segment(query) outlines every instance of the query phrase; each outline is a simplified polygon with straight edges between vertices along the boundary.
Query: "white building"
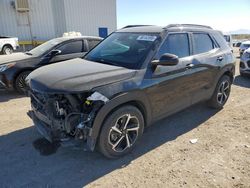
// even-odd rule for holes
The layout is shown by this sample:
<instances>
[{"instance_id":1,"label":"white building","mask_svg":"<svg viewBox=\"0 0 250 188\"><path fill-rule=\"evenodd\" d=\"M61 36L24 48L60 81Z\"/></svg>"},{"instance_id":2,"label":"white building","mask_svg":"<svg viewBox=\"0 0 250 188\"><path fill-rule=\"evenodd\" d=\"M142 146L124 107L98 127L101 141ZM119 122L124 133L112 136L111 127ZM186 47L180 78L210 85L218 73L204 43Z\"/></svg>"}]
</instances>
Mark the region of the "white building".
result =
<instances>
[{"instance_id":1,"label":"white building","mask_svg":"<svg viewBox=\"0 0 250 188\"><path fill-rule=\"evenodd\" d=\"M19 41L26 41L27 44L30 41L44 41L61 36L65 32L74 31L79 32L83 35L87 35L100 36L104 37L113 31L117 29L116 6L116 0L0 0L0 36L14 36L19 38Z\"/></svg>"}]
</instances>

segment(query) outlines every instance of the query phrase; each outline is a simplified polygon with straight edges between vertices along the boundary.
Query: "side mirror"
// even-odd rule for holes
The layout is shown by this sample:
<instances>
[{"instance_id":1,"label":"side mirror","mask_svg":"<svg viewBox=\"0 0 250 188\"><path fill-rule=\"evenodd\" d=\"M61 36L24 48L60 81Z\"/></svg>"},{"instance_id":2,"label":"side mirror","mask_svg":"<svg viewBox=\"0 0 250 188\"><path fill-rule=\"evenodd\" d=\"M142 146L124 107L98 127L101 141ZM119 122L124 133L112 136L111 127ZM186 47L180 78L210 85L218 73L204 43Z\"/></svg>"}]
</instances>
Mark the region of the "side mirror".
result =
<instances>
[{"instance_id":1,"label":"side mirror","mask_svg":"<svg viewBox=\"0 0 250 188\"><path fill-rule=\"evenodd\" d=\"M169 66L173 66L178 64L179 63L179 59L178 56L177 56L173 54L166 53L162 55L159 60L156 60L152 61L152 64L158 66L156 65Z\"/></svg>"},{"instance_id":2,"label":"side mirror","mask_svg":"<svg viewBox=\"0 0 250 188\"><path fill-rule=\"evenodd\" d=\"M49 53L51 57L53 57L57 55L61 54L61 50L53 50Z\"/></svg>"}]
</instances>

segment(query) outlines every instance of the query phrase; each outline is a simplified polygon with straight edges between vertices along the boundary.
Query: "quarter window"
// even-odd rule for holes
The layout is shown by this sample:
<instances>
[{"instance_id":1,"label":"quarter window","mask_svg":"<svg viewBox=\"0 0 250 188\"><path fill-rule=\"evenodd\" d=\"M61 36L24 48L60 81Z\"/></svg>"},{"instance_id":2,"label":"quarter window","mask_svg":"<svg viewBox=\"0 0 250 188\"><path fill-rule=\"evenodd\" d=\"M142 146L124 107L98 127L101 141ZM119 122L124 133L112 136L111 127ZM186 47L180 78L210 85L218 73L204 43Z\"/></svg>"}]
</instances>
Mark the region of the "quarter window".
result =
<instances>
[{"instance_id":1,"label":"quarter window","mask_svg":"<svg viewBox=\"0 0 250 188\"><path fill-rule=\"evenodd\" d=\"M63 55L75 53L81 53L83 48L82 47L83 42L81 41L72 41L74 42L70 42L63 45L58 48L58 50L61 50L61 55Z\"/></svg>"},{"instance_id":2,"label":"quarter window","mask_svg":"<svg viewBox=\"0 0 250 188\"><path fill-rule=\"evenodd\" d=\"M208 52L214 48L213 42L212 41L208 34L199 33L195 33L193 34L194 46L194 54L198 54Z\"/></svg>"},{"instance_id":3,"label":"quarter window","mask_svg":"<svg viewBox=\"0 0 250 188\"><path fill-rule=\"evenodd\" d=\"M96 46L100 41L101 40L88 40L89 47L89 51L90 50Z\"/></svg>"},{"instance_id":4,"label":"quarter window","mask_svg":"<svg viewBox=\"0 0 250 188\"><path fill-rule=\"evenodd\" d=\"M174 34L169 34L167 38L162 45L158 53L158 58L165 53L168 53L176 55L180 58L189 56L190 55L189 46L189 42L188 35L185 33L178 33Z\"/></svg>"}]
</instances>

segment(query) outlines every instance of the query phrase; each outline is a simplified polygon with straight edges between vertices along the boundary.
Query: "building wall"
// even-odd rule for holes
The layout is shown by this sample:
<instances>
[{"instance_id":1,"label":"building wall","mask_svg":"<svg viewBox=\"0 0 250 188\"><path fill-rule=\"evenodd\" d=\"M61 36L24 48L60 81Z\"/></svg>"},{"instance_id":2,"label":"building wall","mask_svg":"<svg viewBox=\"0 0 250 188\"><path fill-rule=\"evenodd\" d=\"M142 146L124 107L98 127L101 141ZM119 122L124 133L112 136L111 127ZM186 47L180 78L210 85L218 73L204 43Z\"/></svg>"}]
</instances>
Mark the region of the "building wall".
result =
<instances>
[{"instance_id":1,"label":"building wall","mask_svg":"<svg viewBox=\"0 0 250 188\"><path fill-rule=\"evenodd\" d=\"M29 0L29 4L30 10L29 14L27 13L21 13L17 12L11 5L12 0L0 0L0 35L9 36L17 36L21 40L31 40L31 34L35 40L46 40L55 36L54 25L53 17L52 10L50 3L51 0ZM31 19L28 19L28 15L29 17Z\"/></svg>"},{"instance_id":2,"label":"building wall","mask_svg":"<svg viewBox=\"0 0 250 188\"><path fill-rule=\"evenodd\" d=\"M109 33L116 30L116 0L29 0L29 5L30 9L29 13L18 13L11 5L12 0L0 0L0 35L5 36L14 36L19 38L19 41L41 40L49 40L49 39L61 36L63 32L78 31L85 35L92 35L99 36L98 29L100 27L107 27Z\"/></svg>"},{"instance_id":3,"label":"building wall","mask_svg":"<svg viewBox=\"0 0 250 188\"><path fill-rule=\"evenodd\" d=\"M51 0L29 0L29 4L31 8L30 14L31 26L33 38L36 40L45 40L50 39L55 37L54 22L53 17L53 13L51 4Z\"/></svg>"},{"instance_id":4,"label":"building wall","mask_svg":"<svg viewBox=\"0 0 250 188\"><path fill-rule=\"evenodd\" d=\"M52 6L53 18L54 24L55 36L61 36L63 32L67 31L66 26L65 9L64 0L54 0L52 1L51 2Z\"/></svg>"},{"instance_id":5,"label":"building wall","mask_svg":"<svg viewBox=\"0 0 250 188\"><path fill-rule=\"evenodd\" d=\"M116 12L116 0L64 0L65 5L66 9L65 8L67 31L78 31L85 35L94 35L98 36L99 35L98 30L99 27L107 27L109 33L113 32L117 27Z\"/></svg>"}]
</instances>

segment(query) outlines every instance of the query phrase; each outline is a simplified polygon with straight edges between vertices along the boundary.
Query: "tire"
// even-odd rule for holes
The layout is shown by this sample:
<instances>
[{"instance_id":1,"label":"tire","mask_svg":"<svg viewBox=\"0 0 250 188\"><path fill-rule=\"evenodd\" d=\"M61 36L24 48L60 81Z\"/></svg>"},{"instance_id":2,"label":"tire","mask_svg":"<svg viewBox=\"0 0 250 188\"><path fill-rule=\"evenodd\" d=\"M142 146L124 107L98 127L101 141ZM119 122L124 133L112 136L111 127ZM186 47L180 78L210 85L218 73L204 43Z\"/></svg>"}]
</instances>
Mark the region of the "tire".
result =
<instances>
[{"instance_id":1,"label":"tire","mask_svg":"<svg viewBox=\"0 0 250 188\"><path fill-rule=\"evenodd\" d=\"M126 105L119 108L110 114L105 121L102 128L99 139L99 149L102 154L108 158L118 158L123 156L127 154L132 151L135 146L143 133L144 127L144 119L142 113L135 107L130 105Z\"/></svg>"},{"instance_id":2,"label":"tire","mask_svg":"<svg viewBox=\"0 0 250 188\"><path fill-rule=\"evenodd\" d=\"M11 46L7 45L8 46L4 46L2 50L2 53L8 55L13 53L13 48Z\"/></svg>"},{"instance_id":3,"label":"tire","mask_svg":"<svg viewBox=\"0 0 250 188\"><path fill-rule=\"evenodd\" d=\"M32 72L30 71L23 71L25 72L21 72L17 77L15 81L15 82L14 86L16 91L21 94L24 94L28 87L26 84L25 80L27 76Z\"/></svg>"},{"instance_id":4,"label":"tire","mask_svg":"<svg viewBox=\"0 0 250 188\"><path fill-rule=\"evenodd\" d=\"M231 80L229 76L225 75L223 75L220 79L218 83L217 84L216 88L211 98L208 102L208 105L212 108L218 109L222 109L225 104L227 101L229 97L231 89Z\"/></svg>"}]
</instances>

